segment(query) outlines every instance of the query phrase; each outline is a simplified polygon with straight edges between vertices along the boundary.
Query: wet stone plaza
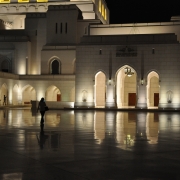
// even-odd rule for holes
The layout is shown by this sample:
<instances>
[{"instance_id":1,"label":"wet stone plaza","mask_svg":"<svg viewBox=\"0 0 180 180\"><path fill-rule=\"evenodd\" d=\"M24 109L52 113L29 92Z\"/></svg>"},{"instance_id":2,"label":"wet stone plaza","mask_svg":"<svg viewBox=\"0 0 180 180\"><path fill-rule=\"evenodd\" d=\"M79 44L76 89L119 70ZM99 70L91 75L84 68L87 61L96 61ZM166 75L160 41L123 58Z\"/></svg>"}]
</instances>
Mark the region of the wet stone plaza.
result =
<instances>
[{"instance_id":1,"label":"wet stone plaza","mask_svg":"<svg viewBox=\"0 0 180 180\"><path fill-rule=\"evenodd\" d=\"M22 109L7 109L0 109L0 180L94 180L180 180L180 112L164 112L118 111L90 111L51 110L46 112L44 124L40 124L40 113L32 112L30 108Z\"/></svg>"}]
</instances>

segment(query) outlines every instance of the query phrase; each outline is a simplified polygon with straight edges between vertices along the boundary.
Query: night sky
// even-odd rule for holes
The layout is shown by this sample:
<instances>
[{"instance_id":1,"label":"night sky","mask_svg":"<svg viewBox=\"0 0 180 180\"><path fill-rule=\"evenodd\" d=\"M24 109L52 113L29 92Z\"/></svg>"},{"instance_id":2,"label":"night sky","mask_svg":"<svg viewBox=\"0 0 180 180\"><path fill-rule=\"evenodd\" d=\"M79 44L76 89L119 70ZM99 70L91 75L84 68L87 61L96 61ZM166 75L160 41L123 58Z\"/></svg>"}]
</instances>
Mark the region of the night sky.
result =
<instances>
[{"instance_id":1,"label":"night sky","mask_svg":"<svg viewBox=\"0 0 180 180\"><path fill-rule=\"evenodd\" d=\"M125 23L129 23L158 22L166 22L170 21L171 17L171 16L180 15L180 7L178 4L179 0L170 0L172 1L166 0L163 1L159 0L105 0L110 11L110 23L112 24Z\"/></svg>"}]
</instances>

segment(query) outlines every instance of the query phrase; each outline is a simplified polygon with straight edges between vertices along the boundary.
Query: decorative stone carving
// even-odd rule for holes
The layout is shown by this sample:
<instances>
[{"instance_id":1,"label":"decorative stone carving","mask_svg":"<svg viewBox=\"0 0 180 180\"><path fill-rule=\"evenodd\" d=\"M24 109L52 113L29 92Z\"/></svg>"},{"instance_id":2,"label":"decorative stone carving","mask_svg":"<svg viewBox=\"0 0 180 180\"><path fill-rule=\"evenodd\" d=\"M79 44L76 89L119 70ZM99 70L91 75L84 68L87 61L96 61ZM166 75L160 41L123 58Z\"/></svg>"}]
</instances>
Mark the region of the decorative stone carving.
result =
<instances>
[{"instance_id":1,"label":"decorative stone carving","mask_svg":"<svg viewBox=\"0 0 180 180\"><path fill-rule=\"evenodd\" d=\"M116 51L116 57L132 57L137 56L137 48L135 47L129 46L131 47L127 46L123 47L121 46L117 46Z\"/></svg>"}]
</instances>

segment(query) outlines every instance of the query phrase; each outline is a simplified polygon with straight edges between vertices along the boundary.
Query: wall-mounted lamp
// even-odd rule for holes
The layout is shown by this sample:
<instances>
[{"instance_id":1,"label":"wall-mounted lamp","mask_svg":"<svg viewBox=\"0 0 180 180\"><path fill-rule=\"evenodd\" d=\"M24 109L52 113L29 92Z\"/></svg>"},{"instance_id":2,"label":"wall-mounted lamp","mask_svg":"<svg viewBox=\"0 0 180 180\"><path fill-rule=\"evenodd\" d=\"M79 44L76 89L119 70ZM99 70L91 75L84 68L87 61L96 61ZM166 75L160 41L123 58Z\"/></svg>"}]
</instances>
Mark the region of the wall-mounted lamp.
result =
<instances>
[{"instance_id":1,"label":"wall-mounted lamp","mask_svg":"<svg viewBox=\"0 0 180 180\"><path fill-rule=\"evenodd\" d=\"M109 82L109 84L110 86L112 82L110 78L108 84Z\"/></svg>"},{"instance_id":2,"label":"wall-mounted lamp","mask_svg":"<svg viewBox=\"0 0 180 180\"><path fill-rule=\"evenodd\" d=\"M152 54L155 54L155 48L152 48Z\"/></svg>"},{"instance_id":3,"label":"wall-mounted lamp","mask_svg":"<svg viewBox=\"0 0 180 180\"><path fill-rule=\"evenodd\" d=\"M102 49L100 49L99 52L100 56L102 53Z\"/></svg>"},{"instance_id":4,"label":"wall-mounted lamp","mask_svg":"<svg viewBox=\"0 0 180 180\"><path fill-rule=\"evenodd\" d=\"M141 85L145 84L144 83L144 80L142 78L141 80Z\"/></svg>"}]
</instances>

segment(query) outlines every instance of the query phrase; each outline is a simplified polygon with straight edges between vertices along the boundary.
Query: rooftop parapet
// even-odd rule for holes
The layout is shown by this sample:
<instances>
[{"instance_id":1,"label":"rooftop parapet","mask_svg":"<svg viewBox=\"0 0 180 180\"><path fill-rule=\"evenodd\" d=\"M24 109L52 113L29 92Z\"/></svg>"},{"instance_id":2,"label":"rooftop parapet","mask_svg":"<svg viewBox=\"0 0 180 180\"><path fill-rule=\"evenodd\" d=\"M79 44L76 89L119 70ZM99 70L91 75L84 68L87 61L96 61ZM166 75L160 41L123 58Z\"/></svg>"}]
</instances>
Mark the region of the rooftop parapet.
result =
<instances>
[{"instance_id":1,"label":"rooftop parapet","mask_svg":"<svg viewBox=\"0 0 180 180\"><path fill-rule=\"evenodd\" d=\"M170 33L168 34L148 34L130 35L105 35L87 36L83 36L81 39L81 43L79 44L163 44L171 44L180 43L177 41L177 37L174 33Z\"/></svg>"}]
</instances>

